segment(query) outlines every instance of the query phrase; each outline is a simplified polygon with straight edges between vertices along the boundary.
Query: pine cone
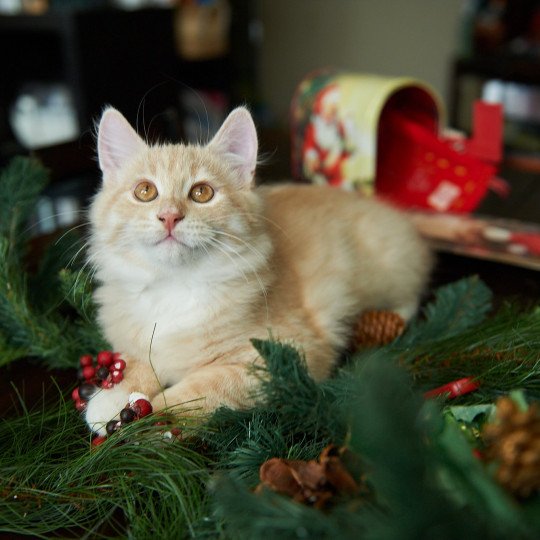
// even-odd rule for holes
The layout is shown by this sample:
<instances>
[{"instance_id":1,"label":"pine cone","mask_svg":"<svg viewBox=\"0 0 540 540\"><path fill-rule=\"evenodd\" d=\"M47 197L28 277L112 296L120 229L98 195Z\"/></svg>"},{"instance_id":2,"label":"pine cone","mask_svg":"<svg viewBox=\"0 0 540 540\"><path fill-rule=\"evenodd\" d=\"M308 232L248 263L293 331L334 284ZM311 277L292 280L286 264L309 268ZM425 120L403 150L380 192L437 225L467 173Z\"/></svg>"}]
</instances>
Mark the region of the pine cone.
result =
<instances>
[{"instance_id":1,"label":"pine cone","mask_svg":"<svg viewBox=\"0 0 540 540\"><path fill-rule=\"evenodd\" d=\"M364 312L361 316L357 324L353 340L353 344L355 348L361 348L379 346L387 344L397 338L403 331L405 327L405 321L401 316L394 312L373 310Z\"/></svg>"},{"instance_id":2,"label":"pine cone","mask_svg":"<svg viewBox=\"0 0 540 540\"><path fill-rule=\"evenodd\" d=\"M497 421L486 425L483 430L483 437L487 447L485 454L486 460L497 463L496 479L503 487L519 498L526 498L540 489L540 412L537 404L532 404L527 411L521 411L512 399L505 397L498 400L496 413Z\"/></svg>"},{"instance_id":3,"label":"pine cone","mask_svg":"<svg viewBox=\"0 0 540 540\"><path fill-rule=\"evenodd\" d=\"M289 497L298 502L320 509L326 508L337 495L366 495L367 489L356 479L358 466L354 455L344 448L339 448L334 445L329 445L321 454L318 460L311 460L307 461L272 458L263 463L260 468L260 478L261 482L255 491L257 493L267 488Z\"/></svg>"}]
</instances>

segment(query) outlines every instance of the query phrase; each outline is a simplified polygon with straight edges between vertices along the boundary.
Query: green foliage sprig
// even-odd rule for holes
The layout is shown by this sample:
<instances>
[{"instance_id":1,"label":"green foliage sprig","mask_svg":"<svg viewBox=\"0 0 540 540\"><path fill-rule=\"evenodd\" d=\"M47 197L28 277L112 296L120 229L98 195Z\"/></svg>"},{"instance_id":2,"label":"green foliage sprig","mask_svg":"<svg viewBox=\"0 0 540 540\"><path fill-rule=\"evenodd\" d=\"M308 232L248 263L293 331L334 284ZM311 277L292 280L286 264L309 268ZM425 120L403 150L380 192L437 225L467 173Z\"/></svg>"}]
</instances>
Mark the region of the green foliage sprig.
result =
<instances>
[{"instance_id":1,"label":"green foliage sprig","mask_svg":"<svg viewBox=\"0 0 540 540\"><path fill-rule=\"evenodd\" d=\"M4 196L0 202L0 367L20 358L37 357L49 368L77 367L77 358L83 353L92 353L107 346L96 327L88 278L81 268L74 265L72 270L63 270L74 260L80 239L68 234L51 244L35 271L28 268L28 258L30 235L29 220L36 206L38 198L48 183L48 173L39 162L31 158L17 157L0 173Z\"/></svg>"}]
</instances>

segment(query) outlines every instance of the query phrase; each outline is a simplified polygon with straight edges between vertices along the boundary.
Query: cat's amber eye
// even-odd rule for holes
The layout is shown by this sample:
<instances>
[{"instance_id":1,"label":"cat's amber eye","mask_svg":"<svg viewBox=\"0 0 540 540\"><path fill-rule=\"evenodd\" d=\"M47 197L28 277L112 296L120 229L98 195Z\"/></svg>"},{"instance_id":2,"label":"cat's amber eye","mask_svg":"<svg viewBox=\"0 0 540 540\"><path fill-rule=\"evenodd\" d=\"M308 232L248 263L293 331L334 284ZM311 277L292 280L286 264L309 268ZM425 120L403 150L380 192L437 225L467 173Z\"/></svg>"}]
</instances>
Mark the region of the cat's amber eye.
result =
<instances>
[{"instance_id":1,"label":"cat's amber eye","mask_svg":"<svg viewBox=\"0 0 540 540\"><path fill-rule=\"evenodd\" d=\"M209 185L204 183L200 183L192 187L189 194L191 199L196 202L201 203L205 203L210 201L214 196L214 189Z\"/></svg>"},{"instance_id":2,"label":"cat's amber eye","mask_svg":"<svg viewBox=\"0 0 540 540\"><path fill-rule=\"evenodd\" d=\"M157 198L158 192L157 187L152 182L144 180L146 181L142 181L135 187L134 194L137 199L143 202L149 202Z\"/></svg>"}]
</instances>

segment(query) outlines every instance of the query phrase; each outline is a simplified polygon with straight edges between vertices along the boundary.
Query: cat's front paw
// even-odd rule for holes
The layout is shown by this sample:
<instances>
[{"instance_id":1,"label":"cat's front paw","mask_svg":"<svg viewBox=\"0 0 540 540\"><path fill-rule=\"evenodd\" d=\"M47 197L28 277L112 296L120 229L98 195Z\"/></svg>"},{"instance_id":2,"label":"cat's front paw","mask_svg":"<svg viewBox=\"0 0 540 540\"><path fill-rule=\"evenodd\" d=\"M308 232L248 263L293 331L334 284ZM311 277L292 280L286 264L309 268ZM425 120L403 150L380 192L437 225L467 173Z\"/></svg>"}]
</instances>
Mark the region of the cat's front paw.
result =
<instances>
[{"instance_id":1,"label":"cat's front paw","mask_svg":"<svg viewBox=\"0 0 540 540\"><path fill-rule=\"evenodd\" d=\"M87 424L92 431L103 436L107 435L106 427L107 423L112 420L119 419L120 411L125 408L129 401L130 393L128 388L122 388L122 385L118 385L111 389L98 389L88 401L86 408L85 419Z\"/></svg>"}]
</instances>

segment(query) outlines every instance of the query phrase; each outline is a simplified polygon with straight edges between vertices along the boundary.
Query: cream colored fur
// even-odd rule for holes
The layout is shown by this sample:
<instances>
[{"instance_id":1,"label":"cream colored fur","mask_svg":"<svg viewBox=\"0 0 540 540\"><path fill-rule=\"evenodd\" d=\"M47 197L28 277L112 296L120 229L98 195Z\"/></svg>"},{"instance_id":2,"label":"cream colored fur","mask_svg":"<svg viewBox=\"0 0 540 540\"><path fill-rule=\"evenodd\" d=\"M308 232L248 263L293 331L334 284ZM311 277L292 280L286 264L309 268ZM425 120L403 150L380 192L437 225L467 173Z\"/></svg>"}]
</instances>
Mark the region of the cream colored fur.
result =
<instances>
[{"instance_id":1,"label":"cream colored fur","mask_svg":"<svg viewBox=\"0 0 540 540\"><path fill-rule=\"evenodd\" d=\"M209 411L223 404L238 408L249 405L255 381L247 368L258 359L249 339L273 337L293 343L304 352L311 375L318 380L329 376L339 353L348 343L352 321L366 308L394 309L407 317L414 314L432 263L429 252L408 220L400 213L376 201L331 188L302 185L281 185L251 189L257 151L256 135L249 112L241 108L234 111L208 146L146 145L115 109L108 109L101 120L98 143L100 162L104 175L103 186L92 203L90 214L92 226L90 261L95 268L99 286L96 293L101 327L113 348L123 354L127 362L124 382L95 394L88 404L86 419L91 429L103 433L106 422L116 417L133 390L148 394L155 410L174 406ZM152 180L160 193L154 201L140 202L132 193L140 180ZM188 197L191 186L203 181L214 187L215 195L208 203L196 203ZM185 217L174 228L170 239L159 216L174 211Z\"/></svg>"}]
</instances>

